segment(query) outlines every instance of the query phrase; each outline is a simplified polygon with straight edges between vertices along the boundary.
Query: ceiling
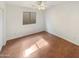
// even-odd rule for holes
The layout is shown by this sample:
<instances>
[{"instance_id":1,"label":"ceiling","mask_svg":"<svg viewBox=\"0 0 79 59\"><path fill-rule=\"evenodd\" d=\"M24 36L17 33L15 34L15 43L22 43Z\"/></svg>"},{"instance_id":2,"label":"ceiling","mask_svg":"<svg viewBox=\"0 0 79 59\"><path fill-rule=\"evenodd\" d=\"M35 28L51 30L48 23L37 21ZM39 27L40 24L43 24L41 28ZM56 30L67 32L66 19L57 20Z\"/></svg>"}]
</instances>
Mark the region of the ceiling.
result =
<instances>
[{"instance_id":1,"label":"ceiling","mask_svg":"<svg viewBox=\"0 0 79 59\"><path fill-rule=\"evenodd\" d=\"M35 6L37 3L37 1L7 1L6 4L10 4L13 5L26 7L35 8ZM59 1L43 1L48 8L54 5L56 5L60 3Z\"/></svg>"}]
</instances>

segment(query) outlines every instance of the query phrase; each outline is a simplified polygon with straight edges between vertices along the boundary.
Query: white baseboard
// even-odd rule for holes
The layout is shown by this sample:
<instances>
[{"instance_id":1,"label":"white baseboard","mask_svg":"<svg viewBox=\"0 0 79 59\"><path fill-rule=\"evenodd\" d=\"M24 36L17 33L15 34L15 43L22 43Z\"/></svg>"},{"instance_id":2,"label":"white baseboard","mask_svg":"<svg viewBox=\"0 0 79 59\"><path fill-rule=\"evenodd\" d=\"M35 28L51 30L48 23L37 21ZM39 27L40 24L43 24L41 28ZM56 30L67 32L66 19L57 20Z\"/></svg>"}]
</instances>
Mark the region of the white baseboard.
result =
<instances>
[{"instance_id":1,"label":"white baseboard","mask_svg":"<svg viewBox=\"0 0 79 59\"><path fill-rule=\"evenodd\" d=\"M65 40L66 40L78 46L79 46L79 44L71 40L69 40L70 38L69 39L63 36L61 36L55 33L51 33L47 31L49 33L57 36L64 39Z\"/></svg>"},{"instance_id":2,"label":"white baseboard","mask_svg":"<svg viewBox=\"0 0 79 59\"><path fill-rule=\"evenodd\" d=\"M5 46L7 41L5 43L4 41L4 46Z\"/></svg>"},{"instance_id":3,"label":"white baseboard","mask_svg":"<svg viewBox=\"0 0 79 59\"><path fill-rule=\"evenodd\" d=\"M0 52L2 49L2 47L0 47Z\"/></svg>"},{"instance_id":4,"label":"white baseboard","mask_svg":"<svg viewBox=\"0 0 79 59\"><path fill-rule=\"evenodd\" d=\"M3 46L0 47L0 52L2 49L2 47L6 45L6 41L3 45Z\"/></svg>"},{"instance_id":5,"label":"white baseboard","mask_svg":"<svg viewBox=\"0 0 79 59\"><path fill-rule=\"evenodd\" d=\"M43 31L38 31L29 33L24 35L19 35L15 37L8 37L7 41L10 40L22 37L26 36L37 33L45 31L46 30L41 30Z\"/></svg>"}]
</instances>

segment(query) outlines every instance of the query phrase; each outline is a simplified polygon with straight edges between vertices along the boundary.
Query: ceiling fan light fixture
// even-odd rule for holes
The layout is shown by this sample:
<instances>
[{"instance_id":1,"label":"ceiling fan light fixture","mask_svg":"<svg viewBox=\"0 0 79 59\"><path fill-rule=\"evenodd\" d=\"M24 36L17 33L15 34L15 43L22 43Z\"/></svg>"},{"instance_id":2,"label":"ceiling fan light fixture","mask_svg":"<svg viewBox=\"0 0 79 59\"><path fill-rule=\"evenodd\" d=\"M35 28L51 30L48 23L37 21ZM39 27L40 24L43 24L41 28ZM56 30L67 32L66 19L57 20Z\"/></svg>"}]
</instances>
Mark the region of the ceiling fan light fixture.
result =
<instances>
[{"instance_id":1,"label":"ceiling fan light fixture","mask_svg":"<svg viewBox=\"0 0 79 59\"><path fill-rule=\"evenodd\" d=\"M40 3L38 5L38 9L41 10L45 10L46 8L46 4L45 6L44 2L40 1Z\"/></svg>"},{"instance_id":2,"label":"ceiling fan light fixture","mask_svg":"<svg viewBox=\"0 0 79 59\"><path fill-rule=\"evenodd\" d=\"M38 9L41 10L45 10L47 8L44 6L39 6Z\"/></svg>"}]
</instances>

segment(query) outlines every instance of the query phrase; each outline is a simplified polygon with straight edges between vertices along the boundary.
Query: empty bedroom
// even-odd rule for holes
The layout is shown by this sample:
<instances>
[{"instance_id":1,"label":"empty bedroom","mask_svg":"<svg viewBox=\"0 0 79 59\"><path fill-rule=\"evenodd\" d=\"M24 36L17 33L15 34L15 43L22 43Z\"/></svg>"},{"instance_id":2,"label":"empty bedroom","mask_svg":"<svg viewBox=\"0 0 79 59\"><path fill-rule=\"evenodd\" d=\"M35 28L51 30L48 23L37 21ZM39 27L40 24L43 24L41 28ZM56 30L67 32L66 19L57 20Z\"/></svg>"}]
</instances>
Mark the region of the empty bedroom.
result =
<instances>
[{"instance_id":1,"label":"empty bedroom","mask_svg":"<svg viewBox=\"0 0 79 59\"><path fill-rule=\"evenodd\" d=\"M79 58L79 1L45 1L39 0L41 1L0 1L0 58Z\"/></svg>"}]
</instances>

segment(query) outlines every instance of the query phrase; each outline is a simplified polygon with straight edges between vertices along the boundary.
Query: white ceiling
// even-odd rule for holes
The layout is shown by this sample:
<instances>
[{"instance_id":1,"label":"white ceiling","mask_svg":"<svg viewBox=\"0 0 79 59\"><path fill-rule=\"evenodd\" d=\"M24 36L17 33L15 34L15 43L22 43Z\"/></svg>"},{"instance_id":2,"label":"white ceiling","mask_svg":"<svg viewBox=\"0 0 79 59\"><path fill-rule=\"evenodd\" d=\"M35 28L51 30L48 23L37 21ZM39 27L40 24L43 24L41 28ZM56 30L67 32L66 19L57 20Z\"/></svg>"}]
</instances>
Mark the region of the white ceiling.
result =
<instances>
[{"instance_id":1,"label":"white ceiling","mask_svg":"<svg viewBox=\"0 0 79 59\"><path fill-rule=\"evenodd\" d=\"M27 7L34 8L37 3L37 1L7 1L6 4L9 4L19 6ZM44 1L44 2L47 7L52 7L50 6L56 5L60 3L59 1Z\"/></svg>"}]
</instances>

